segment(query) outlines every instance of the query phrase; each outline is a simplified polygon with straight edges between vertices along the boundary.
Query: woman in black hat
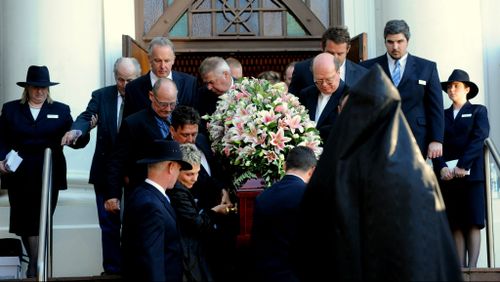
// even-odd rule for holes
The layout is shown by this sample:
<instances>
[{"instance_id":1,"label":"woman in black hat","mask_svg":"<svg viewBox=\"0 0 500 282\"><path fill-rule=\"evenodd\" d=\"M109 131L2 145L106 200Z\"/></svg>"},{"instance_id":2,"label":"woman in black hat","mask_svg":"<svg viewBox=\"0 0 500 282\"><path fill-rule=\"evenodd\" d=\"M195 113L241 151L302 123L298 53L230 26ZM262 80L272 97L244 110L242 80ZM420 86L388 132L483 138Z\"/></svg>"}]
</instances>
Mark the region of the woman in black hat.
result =
<instances>
[{"instance_id":1,"label":"woman in black hat","mask_svg":"<svg viewBox=\"0 0 500 282\"><path fill-rule=\"evenodd\" d=\"M473 104L468 101L478 94L478 86L469 80L468 74L464 70L455 69L447 81L441 83L443 91L447 92L448 96L453 103L451 107L445 110L445 131L443 147L443 156L433 160L434 170L439 179L449 223L455 242L462 267L476 267L480 249L480 231L485 225L485 206L484 191L485 187L483 145L489 134L489 124L486 106Z\"/></svg>"},{"instance_id":2,"label":"woman in black hat","mask_svg":"<svg viewBox=\"0 0 500 282\"><path fill-rule=\"evenodd\" d=\"M10 227L9 231L21 237L29 258L27 277L34 277L36 273L36 262L37 258L42 182L42 174L45 148L50 148L52 152L52 214L57 203L58 191L67 188L66 171L66 163L61 144L61 138L70 128L73 122L68 105L54 101L50 98L49 87L59 83L50 81L49 72L47 66L29 66L26 81L16 83L24 89L21 99L8 102L3 105L0 117L0 161L1 189L8 189L8 193L10 205ZM22 160L18 167L9 167L6 158L7 154L12 151L16 151ZM71 147L80 148L86 145L89 140L88 134L85 138L81 137Z\"/></svg>"}]
</instances>

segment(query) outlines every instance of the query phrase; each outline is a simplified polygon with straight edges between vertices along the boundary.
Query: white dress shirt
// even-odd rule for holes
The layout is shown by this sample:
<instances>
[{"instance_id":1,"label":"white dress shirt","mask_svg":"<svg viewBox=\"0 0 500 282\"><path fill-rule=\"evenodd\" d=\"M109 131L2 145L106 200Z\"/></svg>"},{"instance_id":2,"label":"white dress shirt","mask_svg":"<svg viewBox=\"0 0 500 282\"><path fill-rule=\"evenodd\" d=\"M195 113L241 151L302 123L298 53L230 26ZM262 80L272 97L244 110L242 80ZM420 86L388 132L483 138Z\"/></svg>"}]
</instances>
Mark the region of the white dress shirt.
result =
<instances>
[{"instance_id":1,"label":"white dress shirt","mask_svg":"<svg viewBox=\"0 0 500 282\"><path fill-rule=\"evenodd\" d=\"M318 122L320 118L321 114L325 107L332 95L328 95L321 93L318 96L318 100L316 112L315 119L316 122Z\"/></svg>"},{"instance_id":2,"label":"white dress shirt","mask_svg":"<svg viewBox=\"0 0 500 282\"><path fill-rule=\"evenodd\" d=\"M154 187L164 195L169 203L170 203L170 200L167 194L166 193L164 188L157 183L152 180L148 178L144 181L147 183L153 186Z\"/></svg>"}]
</instances>

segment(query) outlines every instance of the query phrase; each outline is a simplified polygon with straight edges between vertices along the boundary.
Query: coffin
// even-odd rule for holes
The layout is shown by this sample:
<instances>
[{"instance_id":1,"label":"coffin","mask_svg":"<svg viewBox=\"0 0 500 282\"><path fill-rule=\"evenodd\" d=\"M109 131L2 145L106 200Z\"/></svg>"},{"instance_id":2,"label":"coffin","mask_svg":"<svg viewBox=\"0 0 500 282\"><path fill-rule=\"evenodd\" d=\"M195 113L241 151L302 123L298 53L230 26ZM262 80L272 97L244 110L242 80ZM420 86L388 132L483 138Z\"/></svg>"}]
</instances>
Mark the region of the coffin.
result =
<instances>
[{"instance_id":1,"label":"coffin","mask_svg":"<svg viewBox=\"0 0 500 282\"><path fill-rule=\"evenodd\" d=\"M252 179L247 181L244 185L237 190L237 194L239 201L238 208L240 219L239 217L240 225L240 232L237 237L237 248L245 248L249 246L250 240L252 227L254 207L254 203L255 199L263 190L264 186L261 179Z\"/></svg>"}]
</instances>

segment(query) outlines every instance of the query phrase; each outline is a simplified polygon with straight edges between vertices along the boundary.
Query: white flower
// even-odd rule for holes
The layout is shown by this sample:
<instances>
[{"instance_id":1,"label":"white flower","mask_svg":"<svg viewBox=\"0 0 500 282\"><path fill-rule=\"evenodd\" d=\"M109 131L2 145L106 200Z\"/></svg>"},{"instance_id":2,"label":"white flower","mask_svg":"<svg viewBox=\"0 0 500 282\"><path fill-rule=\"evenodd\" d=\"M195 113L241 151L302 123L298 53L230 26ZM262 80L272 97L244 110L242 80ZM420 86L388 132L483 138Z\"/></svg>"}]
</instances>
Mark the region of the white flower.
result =
<instances>
[{"instance_id":1,"label":"white flower","mask_svg":"<svg viewBox=\"0 0 500 282\"><path fill-rule=\"evenodd\" d=\"M226 159L231 166L237 176L253 174L262 177L268 185L277 180L284 175L283 164L285 157L289 150L296 146L308 146L319 156L322 151L320 138L314 122L310 120L307 112L304 106L300 104L297 97L285 91L285 86L281 84L272 85L266 80L245 77L225 94L220 96L215 113L202 117L208 121L208 128L213 150L220 156Z\"/></svg>"}]
</instances>

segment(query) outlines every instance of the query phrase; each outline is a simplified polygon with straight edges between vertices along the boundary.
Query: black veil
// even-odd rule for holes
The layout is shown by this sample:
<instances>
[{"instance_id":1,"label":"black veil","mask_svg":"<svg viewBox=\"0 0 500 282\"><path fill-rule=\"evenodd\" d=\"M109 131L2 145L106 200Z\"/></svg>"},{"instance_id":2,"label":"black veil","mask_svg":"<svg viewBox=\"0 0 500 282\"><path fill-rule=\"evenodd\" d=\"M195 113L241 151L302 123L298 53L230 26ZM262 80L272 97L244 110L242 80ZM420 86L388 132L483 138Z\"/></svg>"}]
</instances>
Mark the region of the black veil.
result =
<instances>
[{"instance_id":1,"label":"black veil","mask_svg":"<svg viewBox=\"0 0 500 282\"><path fill-rule=\"evenodd\" d=\"M346 105L336 121L315 172L307 188L303 202L298 241L294 249L294 260L302 281L446 281L457 281L462 279L453 241L449 229L437 180L431 168L424 160L401 109L401 100L398 92L379 65L373 68L352 88Z\"/></svg>"}]
</instances>

